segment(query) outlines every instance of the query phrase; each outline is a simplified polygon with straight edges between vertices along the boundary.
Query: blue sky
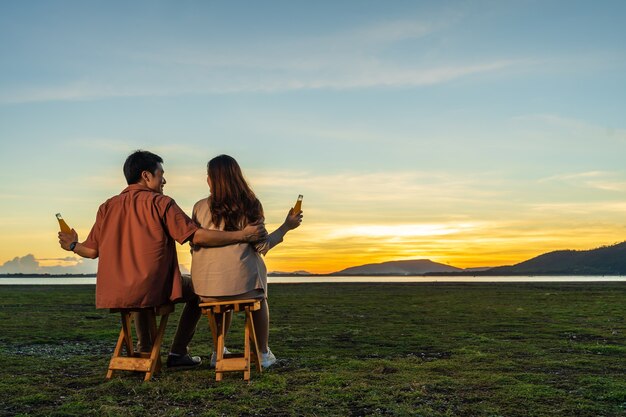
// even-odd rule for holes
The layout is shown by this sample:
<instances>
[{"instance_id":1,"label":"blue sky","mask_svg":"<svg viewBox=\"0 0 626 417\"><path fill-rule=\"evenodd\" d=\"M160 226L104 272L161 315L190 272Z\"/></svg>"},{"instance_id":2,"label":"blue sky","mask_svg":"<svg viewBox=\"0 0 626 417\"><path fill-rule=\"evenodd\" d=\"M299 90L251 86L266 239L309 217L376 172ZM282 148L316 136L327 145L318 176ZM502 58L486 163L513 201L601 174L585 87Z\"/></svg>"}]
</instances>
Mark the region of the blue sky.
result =
<instances>
[{"instance_id":1,"label":"blue sky","mask_svg":"<svg viewBox=\"0 0 626 417\"><path fill-rule=\"evenodd\" d=\"M267 259L270 269L332 271L368 260L427 258L460 266L512 263L555 248L587 248L624 240L626 175L622 162L626 144L626 96L625 2L516 1L450 2L132 2L37 2L0 3L0 196L0 265L32 253L42 268L78 268L56 245L53 214L60 210L84 237L89 232L98 204L124 187L121 166L129 152L140 147L160 153L165 159L167 191L187 210L208 191L203 181L205 161L222 152L237 157L266 208L269 225L276 226L299 192L305 194L306 223ZM182 264L189 264L185 248L180 248Z\"/></svg>"}]
</instances>

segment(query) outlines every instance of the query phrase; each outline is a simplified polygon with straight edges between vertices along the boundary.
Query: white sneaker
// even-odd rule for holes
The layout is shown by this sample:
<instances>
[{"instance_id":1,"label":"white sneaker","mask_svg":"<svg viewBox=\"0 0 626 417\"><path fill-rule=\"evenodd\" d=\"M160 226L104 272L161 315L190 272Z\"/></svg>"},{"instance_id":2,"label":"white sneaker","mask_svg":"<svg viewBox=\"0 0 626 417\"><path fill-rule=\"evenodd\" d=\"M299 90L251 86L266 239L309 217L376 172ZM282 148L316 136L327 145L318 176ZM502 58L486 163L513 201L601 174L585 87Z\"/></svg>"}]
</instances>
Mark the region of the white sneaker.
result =
<instances>
[{"instance_id":1,"label":"white sneaker","mask_svg":"<svg viewBox=\"0 0 626 417\"><path fill-rule=\"evenodd\" d=\"M260 352L261 356L260 361L261 359L261 365L263 368L267 368L274 364L277 360L275 356L268 347L268 352L266 353Z\"/></svg>"},{"instance_id":2,"label":"white sneaker","mask_svg":"<svg viewBox=\"0 0 626 417\"><path fill-rule=\"evenodd\" d=\"M217 359L217 353L214 351L213 351L210 358L210 367L215 368ZM229 354L231 353L225 346L224 349L223 353L225 354Z\"/></svg>"}]
</instances>

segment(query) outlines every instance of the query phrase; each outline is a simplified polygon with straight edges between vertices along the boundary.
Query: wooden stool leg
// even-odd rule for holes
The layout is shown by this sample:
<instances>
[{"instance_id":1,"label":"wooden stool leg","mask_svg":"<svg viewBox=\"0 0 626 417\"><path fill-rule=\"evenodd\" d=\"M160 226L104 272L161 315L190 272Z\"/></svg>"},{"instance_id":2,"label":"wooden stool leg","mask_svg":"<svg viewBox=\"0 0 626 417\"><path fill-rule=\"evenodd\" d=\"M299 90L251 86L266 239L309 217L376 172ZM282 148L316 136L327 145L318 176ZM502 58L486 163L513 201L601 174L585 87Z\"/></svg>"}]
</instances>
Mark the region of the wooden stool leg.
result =
<instances>
[{"instance_id":1,"label":"wooden stool leg","mask_svg":"<svg viewBox=\"0 0 626 417\"><path fill-rule=\"evenodd\" d=\"M124 332L124 327L120 330L120 332L117 343L112 356L112 359L121 356L121 352L125 341L126 340ZM111 379L111 378L113 374L113 368L112 370L110 365L106 375L106 379Z\"/></svg>"},{"instance_id":2,"label":"wooden stool leg","mask_svg":"<svg viewBox=\"0 0 626 417\"><path fill-rule=\"evenodd\" d=\"M217 369L221 369L224 352L225 341L224 338L224 333L226 318L225 312L221 312L221 326L218 331L217 334L216 367L216 381L221 381L223 377L223 371Z\"/></svg>"},{"instance_id":3,"label":"wooden stool leg","mask_svg":"<svg viewBox=\"0 0 626 417\"><path fill-rule=\"evenodd\" d=\"M262 372L261 359L258 343L254 326L254 321L252 312L248 309L246 309L246 326L249 327L249 335L252 346L252 361L256 362L257 370L260 374Z\"/></svg>"},{"instance_id":4,"label":"wooden stool leg","mask_svg":"<svg viewBox=\"0 0 626 417\"><path fill-rule=\"evenodd\" d=\"M248 308L246 308L245 326L244 337L244 355L245 365L244 374L243 378L245 382L250 380L250 370L251 366L250 353L250 331L248 323Z\"/></svg>"},{"instance_id":5,"label":"wooden stool leg","mask_svg":"<svg viewBox=\"0 0 626 417\"><path fill-rule=\"evenodd\" d=\"M150 355L150 370L146 374L143 381L149 381L153 375L157 372L157 367L160 367L160 350L164 335L165 327L167 323L169 314L164 314L161 318L160 324L157 332L156 328L156 318L153 314L150 320L151 328L154 329L153 335L154 333L156 336L153 341L152 349Z\"/></svg>"},{"instance_id":6,"label":"wooden stool leg","mask_svg":"<svg viewBox=\"0 0 626 417\"><path fill-rule=\"evenodd\" d=\"M157 364L156 359L159 355L154 353L160 351L160 344L157 340L159 335L158 335L156 327L156 318L154 314L150 314L149 320L150 332L150 339L152 343L152 346L149 357L149 363L150 367L148 371L144 376L144 381L149 381L154 373L156 365Z\"/></svg>"},{"instance_id":7,"label":"wooden stool leg","mask_svg":"<svg viewBox=\"0 0 626 417\"><path fill-rule=\"evenodd\" d=\"M152 370L153 375L160 371L161 367L160 347L161 343L159 343L159 349L156 355L156 361L153 357L154 349L160 330L160 326L157 330L157 323L155 315L151 315L150 324L150 338L153 343L151 352L146 356L152 359L151 360L155 361L152 367L153 371ZM160 323L163 323L164 318L167 321L168 314L162 314Z\"/></svg>"},{"instance_id":8,"label":"wooden stool leg","mask_svg":"<svg viewBox=\"0 0 626 417\"><path fill-rule=\"evenodd\" d=\"M119 337L111 359L107 373L105 379L112 379L114 369L112 369L114 359L122 356L122 348L126 346L127 356L133 356L134 352L131 329L131 320L130 313L122 312L121 315L121 322L122 328L121 328Z\"/></svg>"},{"instance_id":9,"label":"wooden stool leg","mask_svg":"<svg viewBox=\"0 0 626 417\"><path fill-rule=\"evenodd\" d=\"M156 359L156 365L155 372L159 372L160 371L162 366L162 362L160 352L160 346L164 338L165 331L169 316L169 312L168 314L164 314L161 318L160 324L158 332L159 334L158 339L159 345L159 349L156 353L157 358Z\"/></svg>"},{"instance_id":10,"label":"wooden stool leg","mask_svg":"<svg viewBox=\"0 0 626 417\"><path fill-rule=\"evenodd\" d=\"M207 315L212 336L213 342L213 349L216 353L217 351L217 325L215 316L211 308L207 310Z\"/></svg>"},{"instance_id":11,"label":"wooden stool leg","mask_svg":"<svg viewBox=\"0 0 626 417\"><path fill-rule=\"evenodd\" d=\"M125 312L121 313L122 321L122 330L124 334L125 344L128 356L134 356L135 353L132 335L132 327L131 325L132 321L131 317L131 313Z\"/></svg>"}]
</instances>

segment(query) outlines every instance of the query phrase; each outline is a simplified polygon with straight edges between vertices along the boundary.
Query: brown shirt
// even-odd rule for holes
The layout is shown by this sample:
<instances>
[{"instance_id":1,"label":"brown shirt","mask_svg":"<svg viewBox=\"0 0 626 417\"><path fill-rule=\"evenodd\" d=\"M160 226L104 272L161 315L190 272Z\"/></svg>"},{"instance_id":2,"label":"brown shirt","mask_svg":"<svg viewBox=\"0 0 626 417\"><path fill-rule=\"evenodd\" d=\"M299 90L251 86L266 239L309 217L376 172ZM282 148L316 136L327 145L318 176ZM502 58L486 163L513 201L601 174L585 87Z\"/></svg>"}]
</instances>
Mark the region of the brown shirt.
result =
<instances>
[{"instance_id":1,"label":"brown shirt","mask_svg":"<svg viewBox=\"0 0 626 417\"><path fill-rule=\"evenodd\" d=\"M83 246L98 250L99 259L96 288L96 308L126 308L158 306L182 297L181 276L176 253L175 240L181 244L187 241L198 228L176 203L172 198L155 192L140 184L133 184L101 205L98 211L95 224Z\"/></svg>"}]
</instances>

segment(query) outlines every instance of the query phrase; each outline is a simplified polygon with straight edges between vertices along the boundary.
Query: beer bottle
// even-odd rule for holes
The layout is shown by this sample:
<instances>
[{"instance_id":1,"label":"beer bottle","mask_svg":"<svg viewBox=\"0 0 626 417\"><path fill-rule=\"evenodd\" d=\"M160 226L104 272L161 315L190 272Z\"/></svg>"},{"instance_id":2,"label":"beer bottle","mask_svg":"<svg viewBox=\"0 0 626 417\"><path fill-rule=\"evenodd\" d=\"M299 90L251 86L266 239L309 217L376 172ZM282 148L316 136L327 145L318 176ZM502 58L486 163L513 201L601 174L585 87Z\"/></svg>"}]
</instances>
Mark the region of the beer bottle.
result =
<instances>
[{"instance_id":1,"label":"beer bottle","mask_svg":"<svg viewBox=\"0 0 626 417\"><path fill-rule=\"evenodd\" d=\"M299 213L301 210L303 195L298 195L297 201L295 205L294 206L292 213L295 214Z\"/></svg>"},{"instance_id":2,"label":"beer bottle","mask_svg":"<svg viewBox=\"0 0 626 417\"><path fill-rule=\"evenodd\" d=\"M66 233L71 233L71 229L64 220L61 214L62 213L57 213L56 216L57 220L58 220L61 232Z\"/></svg>"}]
</instances>

